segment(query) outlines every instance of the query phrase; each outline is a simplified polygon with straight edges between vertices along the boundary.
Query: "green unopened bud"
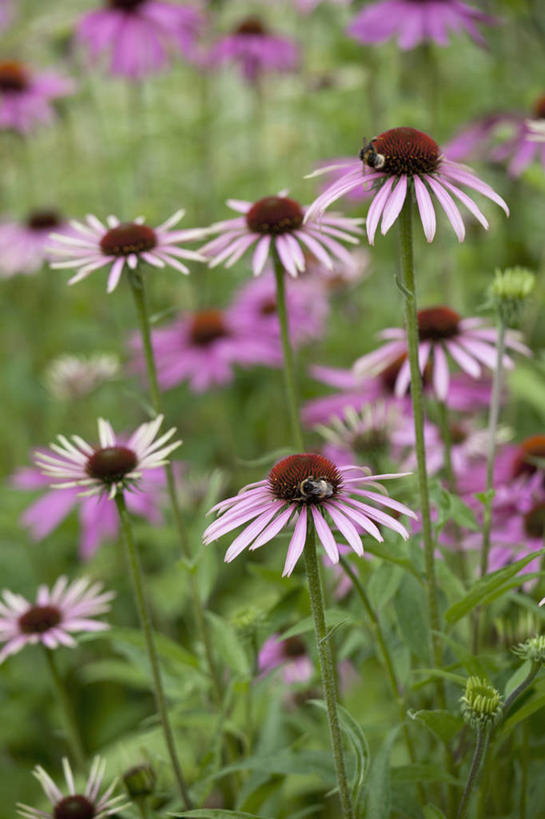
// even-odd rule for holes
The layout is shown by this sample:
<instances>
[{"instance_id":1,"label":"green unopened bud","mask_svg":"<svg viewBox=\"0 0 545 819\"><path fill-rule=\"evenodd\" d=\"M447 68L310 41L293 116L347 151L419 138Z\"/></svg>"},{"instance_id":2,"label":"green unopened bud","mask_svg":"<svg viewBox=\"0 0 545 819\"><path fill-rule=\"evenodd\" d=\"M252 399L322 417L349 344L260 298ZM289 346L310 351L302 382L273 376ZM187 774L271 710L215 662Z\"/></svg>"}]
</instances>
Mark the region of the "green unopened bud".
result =
<instances>
[{"instance_id":1,"label":"green unopened bud","mask_svg":"<svg viewBox=\"0 0 545 819\"><path fill-rule=\"evenodd\" d=\"M122 779L128 794L132 799L136 799L148 797L154 793L156 780L155 772L149 764L142 764L132 767L123 774Z\"/></svg>"},{"instance_id":2,"label":"green unopened bud","mask_svg":"<svg viewBox=\"0 0 545 819\"><path fill-rule=\"evenodd\" d=\"M489 290L491 300L505 324L511 326L517 322L524 302L533 291L535 280L534 274L522 267L514 267L502 271L498 269L495 272L495 278Z\"/></svg>"},{"instance_id":3,"label":"green unopened bud","mask_svg":"<svg viewBox=\"0 0 545 819\"><path fill-rule=\"evenodd\" d=\"M465 692L461 699L462 714L465 720L475 728L493 725L498 721L502 713L501 694L485 679L474 676L467 679Z\"/></svg>"},{"instance_id":4,"label":"green unopened bud","mask_svg":"<svg viewBox=\"0 0 545 819\"><path fill-rule=\"evenodd\" d=\"M513 648L513 652L525 660L529 660L534 663L545 664L545 635L540 635L530 638Z\"/></svg>"}]
</instances>

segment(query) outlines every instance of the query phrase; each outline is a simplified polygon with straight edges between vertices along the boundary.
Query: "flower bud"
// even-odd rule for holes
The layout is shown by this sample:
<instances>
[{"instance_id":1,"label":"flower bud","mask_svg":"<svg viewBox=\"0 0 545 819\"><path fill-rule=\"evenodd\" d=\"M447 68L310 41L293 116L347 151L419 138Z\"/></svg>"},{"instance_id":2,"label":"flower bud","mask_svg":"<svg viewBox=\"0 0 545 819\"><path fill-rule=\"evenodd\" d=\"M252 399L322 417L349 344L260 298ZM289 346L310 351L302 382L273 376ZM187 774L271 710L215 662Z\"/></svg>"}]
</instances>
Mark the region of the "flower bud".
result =
<instances>
[{"instance_id":1,"label":"flower bud","mask_svg":"<svg viewBox=\"0 0 545 819\"><path fill-rule=\"evenodd\" d=\"M545 664L545 635L539 635L528 639L522 643L513 648L513 652L523 659L536 663Z\"/></svg>"},{"instance_id":2,"label":"flower bud","mask_svg":"<svg viewBox=\"0 0 545 819\"><path fill-rule=\"evenodd\" d=\"M490 297L502 320L507 326L511 326L517 322L524 302L533 290L535 282L535 275L524 267L513 267L502 271L498 269L495 272L495 278L489 289Z\"/></svg>"},{"instance_id":3,"label":"flower bud","mask_svg":"<svg viewBox=\"0 0 545 819\"><path fill-rule=\"evenodd\" d=\"M467 679L465 692L461 699L462 716L474 728L491 726L498 721L502 713L501 695L489 682L482 678L474 676Z\"/></svg>"},{"instance_id":4,"label":"flower bud","mask_svg":"<svg viewBox=\"0 0 545 819\"><path fill-rule=\"evenodd\" d=\"M148 797L154 793L156 778L153 768L148 764L143 764L132 767L123 774L122 779L128 794L132 799L136 799Z\"/></svg>"}]
</instances>

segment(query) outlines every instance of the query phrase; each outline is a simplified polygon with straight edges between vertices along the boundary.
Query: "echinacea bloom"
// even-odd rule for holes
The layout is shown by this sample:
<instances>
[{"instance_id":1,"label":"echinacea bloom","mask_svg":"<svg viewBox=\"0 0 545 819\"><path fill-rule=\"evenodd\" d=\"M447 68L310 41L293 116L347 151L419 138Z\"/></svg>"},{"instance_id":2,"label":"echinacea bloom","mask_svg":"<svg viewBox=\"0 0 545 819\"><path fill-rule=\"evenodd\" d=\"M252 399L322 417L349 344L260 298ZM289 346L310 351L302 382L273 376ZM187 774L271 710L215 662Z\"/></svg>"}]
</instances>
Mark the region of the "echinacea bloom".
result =
<instances>
[{"instance_id":1,"label":"echinacea bloom","mask_svg":"<svg viewBox=\"0 0 545 819\"><path fill-rule=\"evenodd\" d=\"M74 776L67 758L62 761L67 790L66 796L41 766L35 767L33 774L39 782L52 807L50 813L18 802L18 814L26 819L102 819L107 816L113 815L127 808L130 804L124 795L112 796L118 781L115 781L99 796L105 772L106 761L97 756L93 760L88 780L82 793L76 789Z\"/></svg>"},{"instance_id":2,"label":"echinacea bloom","mask_svg":"<svg viewBox=\"0 0 545 819\"><path fill-rule=\"evenodd\" d=\"M362 556L364 551L360 532L365 532L379 541L384 541L376 522L408 538L407 528L396 519L370 503L379 505L411 517L417 517L408 507L389 497L377 481L404 476L410 473L371 475L368 470L358 466L338 467L322 455L311 453L289 455L274 466L267 479L243 487L237 496L229 498L214 506L211 512L217 511L220 517L205 530L203 540L208 544L243 525L248 524L232 543L225 554L225 561L230 562L246 548L254 550L268 542L291 522L295 524L282 575L290 576L305 547L308 526L313 524L319 540L332 563L339 563L339 551L332 530L338 530L356 554Z\"/></svg>"},{"instance_id":3,"label":"echinacea bloom","mask_svg":"<svg viewBox=\"0 0 545 819\"><path fill-rule=\"evenodd\" d=\"M50 210L32 212L24 221L5 221L0 224L0 278L6 278L19 274L32 274L40 270L44 263L51 260L51 255L46 251L51 231L57 231L68 232L68 226L57 212Z\"/></svg>"},{"instance_id":4,"label":"echinacea bloom","mask_svg":"<svg viewBox=\"0 0 545 819\"><path fill-rule=\"evenodd\" d=\"M230 312L234 322L240 328L258 338L278 340L278 349L281 356L280 339L280 325L277 310L276 281L270 269L257 278L247 281L235 295ZM329 307L324 289L318 281L305 277L294 279L290 278L286 282L286 305L291 344L296 347L322 337ZM314 276L316 266L312 266L312 273ZM307 273L310 272L307 261ZM320 271L325 269L320 265Z\"/></svg>"},{"instance_id":5,"label":"echinacea bloom","mask_svg":"<svg viewBox=\"0 0 545 819\"><path fill-rule=\"evenodd\" d=\"M479 46L485 46L485 42L476 24L497 24L497 19L459 0L380 0L365 6L348 27L347 33L362 44L370 44L383 43L391 37L397 36L397 43L400 49L405 50L413 49L423 42L433 42L440 46L448 46L448 32L457 33L464 30Z\"/></svg>"},{"instance_id":6,"label":"echinacea bloom","mask_svg":"<svg viewBox=\"0 0 545 819\"><path fill-rule=\"evenodd\" d=\"M210 308L197 311L183 313L174 321L163 327L152 330L151 338L157 370L158 380L161 389L168 390L187 380L192 391L201 393L217 386L223 386L234 379L234 365L245 367L260 365L280 366L282 361L281 349L275 335L258 334L259 326L239 325L235 310ZM145 360L142 350L142 341L139 335L134 335L129 342L136 354L133 361L133 369L144 374L146 370Z\"/></svg>"},{"instance_id":7,"label":"echinacea bloom","mask_svg":"<svg viewBox=\"0 0 545 819\"><path fill-rule=\"evenodd\" d=\"M218 40L211 48L209 58L211 65L220 65L226 62L239 63L244 78L251 83L255 83L263 73L292 71L297 68L299 61L299 52L296 44L293 40L270 33L259 17L253 16L245 19L236 27L232 33Z\"/></svg>"},{"instance_id":8,"label":"echinacea bloom","mask_svg":"<svg viewBox=\"0 0 545 819\"><path fill-rule=\"evenodd\" d=\"M59 443L51 443L52 454L43 451L36 454L35 461L42 472L49 477L52 487L60 489L79 487L87 496L105 492L111 500L117 493L136 485L144 472L155 469L168 463L168 455L181 445L181 441L170 441L177 430L173 427L157 438L163 419L161 414L153 420L141 425L127 441L121 440L116 436L109 422L102 419L98 419L99 445L94 447L75 434L70 442L63 434L58 436Z\"/></svg>"},{"instance_id":9,"label":"echinacea bloom","mask_svg":"<svg viewBox=\"0 0 545 819\"><path fill-rule=\"evenodd\" d=\"M156 228L150 228L140 217L131 222L122 223L114 216L108 216L105 226L96 216L88 215L85 224L74 221L70 223L74 230L74 235L68 236L55 233L51 235L50 250L57 257L69 257L51 264L52 268L75 268L78 272L67 282L71 285L82 280L99 268L110 266L107 288L109 294L117 287L126 264L130 270L135 270L142 261L156 268L172 267L186 275L190 271L180 259L204 261L198 253L178 246L182 242L201 238L206 232L202 230L171 230L184 216L185 210L180 210Z\"/></svg>"},{"instance_id":10,"label":"echinacea bloom","mask_svg":"<svg viewBox=\"0 0 545 819\"><path fill-rule=\"evenodd\" d=\"M283 640L279 634L273 634L263 643L258 656L258 669L262 674L266 674L280 667L282 678L285 684L290 685L296 683L307 683L313 676L313 665L304 642L300 637L296 636Z\"/></svg>"},{"instance_id":11,"label":"echinacea bloom","mask_svg":"<svg viewBox=\"0 0 545 819\"><path fill-rule=\"evenodd\" d=\"M80 528L79 547L79 555L82 560L90 559L105 540L115 540L119 530L119 518L114 502L105 495L82 496L80 486L62 489L52 489L30 504L21 517L21 523L28 529L33 540L40 542L57 528L74 509L78 510ZM164 471L159 469L145 471L137 487L125 495L127 507L131 513L144 518L154 525L160 525L162 521L161 510L165 480ZM24 490L42 490L50 486L50 478L34 468L24 468L16 472L12 477L11 482L16 488Z\"/></svg>"},{"instance_id":12,"label":"echinacea bloom","mask_svg":"<svg viewBox=\"0 0 545 819\"><path fill-rule=\"evenodd\" d=\"M119 360L116 355L104 353L97 353L86 357L68 354L62 355L50 362L45 373L45 381L52 395L61 400L75 400L87 395L93 391L101 384L113 378L119 371Z\"/></svg>"},{"instance_id":13,"label":"echinacea bloom","mask_svg":"<svg viewBox=\"0 0 545 819\"><path fill-rule=\"evenodd\" d=\"M531 118L527 114L521 114L516 118L511 116L511 124L515 130L504 141L490 152L490 158L499 162L509 160L507 169L510 176L519 177L535 159L539 159L541 166L545 171L545 147L536 137L536 123L545 122L545 94L535 102Z\"/></svg>"},{"instance_id":14,"label":"echinacea bloom","mask_svg":"<svg viewBox=\"0 0 545 819\"><path fill-rule=\"evenodd\" d=\"M488 221L475 203L458 185L469 187L495 202L509 215L507 204L488 184L476 177L470 169L446 158L435 141L425 133L412 128L403 127L388 130L372 140L361 149L359 161L354 159L349 170L321 194L306 211L305 220L317 220L333 202L352 191L372 184L375 191L367 216L366 225L369 242L373 244L378 225L382 216L381 233L385 235L398 218L407 196L414 193L426 239L432 242L436 229L436 215L430 191L442 207L460 242L465 239L465 228L462 216L453 196L463 204L484 228L488 229ZM309 175L314 176L337 170L332 166Z\"/></svg>"},{"instance_id":15,"label":"echinacea bloom","mask_svg":"<svg viewBox=\"0 0 545 819\"><path fill-rule=\"evenodd\" d=\"M496 368L497 329L488 325L484 318L464 318L447 306L435 306L418 311L419 357L419 367L422 374L430 361L432 369L431 381L436 397L445 402L448 395L450 378L448 359L452 359L467 375L477 379L481 377L482 365L491 370ZM388 368L402 356L407 354L408 341L405 328L389 328L380 332L379 336L388 341L382 347L359 358L354 365L354 371L357 376L375 375ZM410 366L406 358L396 377L395 394L402 397L410 387ZM520 334L515 331L507 331L505 341L506 346L525 355L531 355L531 351L520 341ZM503 358L503 367L510 370L515 366L512 360L506 353Z\"/></svg>"},{"instance_id":16,"label":"echinacea bloom","mask_svg":"<svg viewBox=\"0 0 545 819\"><path fill-rule=\"evenodd\" d=\"M203 14L196 6L166 2L162 0L106 0L103 8L86 13L77 24L76 37L88 50L93 62L103 56L109 56L109 69L112 74L139 81L148 75L159 71L166 67L172 55L178 53L191 57L196 40L204 24Z\"/></svg>"},{"instance_id":17,"label":"echinacea bloom","mask_svg":"<svg viewBox=\"0 0 545 819\"><path fill-rule=\"evenodd\" d=\"M55 117L51 102L70 93L73 89L73 82L52 72L34 72L26 64L15 61L1 61L0 66L0 129L16 131L23 134L29 134L37 125L49 123Z\"/></svg>"},{"instance_id":18,"label":"echinacea bloom","mask_svg":"<svg viewBox=\"0 0 545 819\"><path fill-rule=\"evenodd\" d=\"M82 578L69 585L67 577L61 576L50 591L46 585L39 587L34 605L22 596L7 590L3 591L0 606L0 642L5 644L0 653L0 664L9 656L20 651L27 645L40 643L50 650L62 645L74 648L76 644L71 632L91 632L109 629L108 625L93 618L109 611L111 601L115 595L111 592L103 592L101 583L91 583L90 579Z\"/></svg>"},{"instance_id":19,"label":"echinacea bloom","mask_svg":"<svg viewBox=\"0 0 545 819\"><path fill-rule=\"evenodd\" d=\"M499 447L495 457L493 486L496 492L495 500L503 505L508 501L510 491L513 487L518 490L534 478L537 473L544 487L545 485L545 434L536 434L526 438L518 444L512 443ZM462 490L469 493L480 492L485 484L485 465L478 469L473 469L467 476Z\"/></svg>"},{"instance_id":20,"label":"echinacea bloom","mask_svg":"<svg viewBox=\"0 0 545 819\"><path fill-rule=\"evenodd\" d=\"M272 253L277 253L280 261L288 274L295 277L306 268L307 261L304 251L310 251L324 266L332 268L334 258L348 263L351 259L349 253L338 240L349 243L358 244L357 236L363 232L359 226L363 220L345 217L338 215L322 216L319 222L305 213L305 209L296 201L281 193L258 200L254 203L240 200L228 200L227 204L243 216L213 224L209 232L221 234L200 248L199 252L210 260L210 268L223 263L228 268L235 264L245 252L255 245L252 262L253 275L260 275Z\"/></svg>"}]
</instances>

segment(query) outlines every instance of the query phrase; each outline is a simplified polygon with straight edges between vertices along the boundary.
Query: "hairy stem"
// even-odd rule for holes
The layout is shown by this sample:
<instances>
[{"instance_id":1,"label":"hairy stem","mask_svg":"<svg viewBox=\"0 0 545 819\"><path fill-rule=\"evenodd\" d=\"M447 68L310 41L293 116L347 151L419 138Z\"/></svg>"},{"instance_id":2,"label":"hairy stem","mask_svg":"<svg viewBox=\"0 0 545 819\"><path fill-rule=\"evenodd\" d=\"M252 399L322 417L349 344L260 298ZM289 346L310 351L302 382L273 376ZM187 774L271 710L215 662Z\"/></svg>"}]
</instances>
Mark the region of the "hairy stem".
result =
<instances>
[{"instance_id":1,"label":"hairy stem","mask_svg":"<svg viewBox=\"0 0 545 819\"><path fill-rule=\"evenodd\" d=\"M149 610L144 590L142 571L136 545L133 537L132 528L123 493L119 491L115 498L124 540L127 561L131 576L140 623L143 631L152 674L153 689L157 708L178 791L185 809L192 809L192 803L178 757L172 730L170 723L162 681L158 654Z\"/></svg>"},{"instance_id":2,"label":"hairy stem","mask_svg":"<svg viewBox=\"0 0 545 819\"><path fill-rule=\"evenodd\" d=\"M337 707L337 691L331 649L326 628L324 603L320 573L316 550L314 526L309 523L307 538L304 550L306 572L320 666L324 699L326 704L327 714L343 819L354 819L354 813L347 779Z\"/></svg>"},{"instance_id":3,"label":"hairy stem","mask_svg":"<svg viewBox=\"0 0 545 819\"><path fill-rule=\"evenodd\" d=\"M473 788L477 779L482 762L486 754L488 748L489 732L488 728L479 727L478 730L476 745L472 762L457 814L457 819L462 819L466 816L469 805L469 799Z\"/></svg>"}]
</instances>

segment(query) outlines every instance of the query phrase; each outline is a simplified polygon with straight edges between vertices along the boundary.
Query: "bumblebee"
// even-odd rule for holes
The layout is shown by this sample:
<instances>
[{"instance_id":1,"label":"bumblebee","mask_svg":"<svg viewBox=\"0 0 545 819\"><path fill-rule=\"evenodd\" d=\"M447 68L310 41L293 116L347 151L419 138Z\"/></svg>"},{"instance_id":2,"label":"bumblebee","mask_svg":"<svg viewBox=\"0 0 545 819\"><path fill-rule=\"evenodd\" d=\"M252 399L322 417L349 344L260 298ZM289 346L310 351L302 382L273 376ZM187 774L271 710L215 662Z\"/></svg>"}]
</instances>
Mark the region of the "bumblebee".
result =
<instances>
[{"instance_id":1,"label":"bumblebee","mask_svg":"<svg viewBox=\"0 0 545 819\"><path fill-rule=\"evenodd\" d=\"M379 170L383 167L386 161L384 155L377 153L374 146L375 137L370 142L366 143L364 138L364 144L359 153L359 157L362 162L372 168Z\"/></svg>"},{"instance_id":2,"label":"bumblebee","mask_svg":"<svg viewBox=\"0 0 545 819\"><path fill-rule=\"evenodd\" d=\"M331 483L323 478L318 478L308 477L299 484L299 491L301 499L308 503L323 501L333 496L334 489Z\"/></svg>"}]
</instances>

